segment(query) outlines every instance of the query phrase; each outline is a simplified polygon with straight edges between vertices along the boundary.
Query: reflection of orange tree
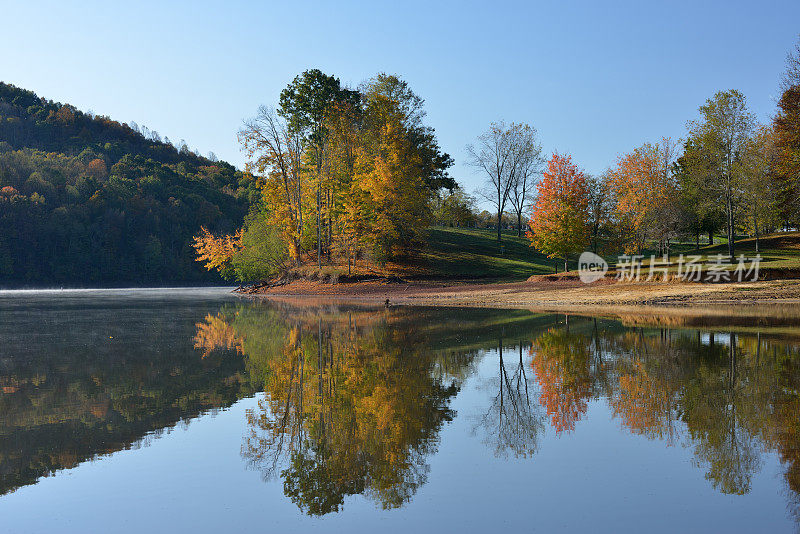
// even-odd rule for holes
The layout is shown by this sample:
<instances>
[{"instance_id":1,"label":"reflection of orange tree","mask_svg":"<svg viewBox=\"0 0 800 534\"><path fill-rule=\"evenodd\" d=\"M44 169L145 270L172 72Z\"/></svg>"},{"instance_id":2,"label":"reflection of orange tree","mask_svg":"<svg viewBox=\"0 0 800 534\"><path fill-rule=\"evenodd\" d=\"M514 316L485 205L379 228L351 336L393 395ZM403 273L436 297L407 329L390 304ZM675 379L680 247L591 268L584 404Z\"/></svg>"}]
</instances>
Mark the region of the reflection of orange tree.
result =
<instances>
[{"instance_id":1,"label":"reflection of orange tree","mask_svg":"<svg viewBox=\"0 0 800 534\"><path fill-rule=\"evenodd\" d=\"M622 424L633 432L651 438L665 439L671 445L676 437L675 424L678 416L677 403L678 391L680 387L680 372L685 366L676 365L676 357L685 353L663 336L643 336L642 331L628 330L607 343L613 354L616 350L621 354L635 354L636 358L616 358L614 364L617 376L617 387L609 396L609 403L615 417L621 418Z\"/></svg>"},{"instance_id":2,"label":"reflection of orange tree","mask_svg":"<svg viewBox=\"0 0 800 534\"><path fill-rule=\"evenodd\" d=\"M280 472L286 494L307 513L316 515L338 510L347 495L365 493L386 508L397 507L408 501L428 476L427 456L436 451L439 428L454 415L447 405L458 389L455 380L434 371L443 367L436 354L417 342L402 311L354 312L325 315L320 309L284 315L274 309L244 308L227 320L237 337L245 340L242 346L251 375L262 379L267 393L247 415L250 428L241 452L251 466L262 471L266 479Z\"/></svg>"},{"instance_id":3,"label":"reflection of orange tree","mask_svg":"<svg viewBox=\"0 0 800 534\"><path fill-rule=\"evenodd\" d=\"M668 330L651 331L646 336L641 328L620 333L607 346L612 347L615 372L618 376L615 389L609 396L609 402L615 416L620 417L624 426L633 432L654 439L664 439L670 445L677 436L676 422L682 420L694 450L696 463L707 468L706 477L719 491L728 494L743 494L749 491L752 474L758 469L760 458L754 430L761 413L759 406L766 407L768 400L760 396L756 384L765 373L751 365L746 355L736 348L738 336L733 335L729 344L714 343L711 335L708 345L703 344L699 335L680 331L676 337Z\"/></svg>"},{"instance_id":4,"label":"reflection of orange tree","mask_svg":"<svg viewBox=\"0 0 800 534\"><path fill-rule=\"evenodd\" d=\"M194 348L203 350L203 358L207 357L211 352L217 349L236 349L238 353L242 354L242 340L236 337L235 331L229 323L221 316L216 316L208 314L204 321L196 324L197 332L194 339Z\"/></svg>"},{"instance_id":5,"label":"reflection of orange tree","mask_svg":"<svg viewBox=\"0 0 800 534\"><path fill-rule=\"evenodd\" d=\"M551 328L535 340L531 346L532 366L541 392L539 400L546 410L553 427L558 433L574 430L575 424L586 412L589 400L593 394L593 381L591 365L591 342L587 337L579 334L572 334L566 329Z\"/></svg>"},{"instance_id":6,"label":"reflection of orange tree","mask_svg":"<svg viewBox=\"0 0 800 534\"><path fill-rule=\"evenodd\" d=\"M678 332L677 337L665 330L645 332L641 329L620 331L594 330L594 340L574 327L571 333L567 328L551 329L534 341L531 349L533 366L541 392L540 401L546 408L556 432L570 431L586 411L588 400L604 393L614 414L632 432L671 443L677 435L677 424L680 420L694 449L696 463L707 468L706 478L724 494L743 494L749 492L752 476L760 468L760 451L774 445L790 466L787 475L791 485L798 431L796 386L776 387L777 380L784 380L798 355L789 356L786 344L768 355L757 342L750 348L751 340L738 335L724 335L722 344L711 336L705 345L698 333ZM781 362L778 351L787 354Z\"/></svg>"},{"instance_id":7,"label":"reflection of orange tree","mask_svg":"<svg viewBox=\"0 0 800 534\"><path fill-rule=\"evenodd\" d=\"M619 377L619 393L609 399L615 416L620 416L624 424L635 433L661 438L670 438L673 432L671 415L671 400L670 391L655 377L651 376L641 361L636 361L630 374L626 374Z\"/></svg>"}]
</instances>

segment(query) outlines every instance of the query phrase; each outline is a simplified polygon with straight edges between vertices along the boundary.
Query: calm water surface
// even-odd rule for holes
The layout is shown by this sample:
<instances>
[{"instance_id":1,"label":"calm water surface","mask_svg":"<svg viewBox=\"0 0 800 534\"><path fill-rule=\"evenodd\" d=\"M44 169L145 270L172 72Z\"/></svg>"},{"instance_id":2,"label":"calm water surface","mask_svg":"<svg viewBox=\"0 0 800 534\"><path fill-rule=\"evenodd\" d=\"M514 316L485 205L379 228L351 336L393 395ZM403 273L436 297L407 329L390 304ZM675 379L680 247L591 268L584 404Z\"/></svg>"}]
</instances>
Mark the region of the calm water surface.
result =
<instances>
[{"instance_id":1,"label":"calm water surface","mask_svg":"<svg viewBox=\"0 0 800 534\"><path fill-rule=\"evenodd\" d=\"M0 532L405 532L558 531L629 532L794 532L800 523L800 312L777 317L671 318L629 316L615 319L498 310L274 304L241 300L220 289L176 290L0 292Z\"/></svg>"}]
</instances>

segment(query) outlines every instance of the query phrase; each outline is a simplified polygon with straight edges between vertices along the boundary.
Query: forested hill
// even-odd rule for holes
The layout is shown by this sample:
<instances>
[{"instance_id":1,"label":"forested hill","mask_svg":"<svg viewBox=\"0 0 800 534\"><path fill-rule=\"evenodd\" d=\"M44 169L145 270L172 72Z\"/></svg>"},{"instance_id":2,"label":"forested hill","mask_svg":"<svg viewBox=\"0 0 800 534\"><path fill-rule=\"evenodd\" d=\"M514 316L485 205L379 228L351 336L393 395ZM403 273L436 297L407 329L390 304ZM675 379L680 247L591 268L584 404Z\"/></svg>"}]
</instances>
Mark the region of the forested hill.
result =
<instances>
[{"instance_id":1,"label":"forested hill","mask_svg":"<svg viewBox=\"0 0 800 534\"><path fill-rule=\"evenodd\" d=\"M253 178L229 164L200 156L181 142L178 147L147 129L82 112L74 107L40 98L35 93L0 82L0 287L35 286L81 286L158 285L174 283L211 283L220 281L216 274L207 272L195 261L191 241L202 225L215 232L231 232L240 226L256 190Z\"/></svg>"}]
</instances>

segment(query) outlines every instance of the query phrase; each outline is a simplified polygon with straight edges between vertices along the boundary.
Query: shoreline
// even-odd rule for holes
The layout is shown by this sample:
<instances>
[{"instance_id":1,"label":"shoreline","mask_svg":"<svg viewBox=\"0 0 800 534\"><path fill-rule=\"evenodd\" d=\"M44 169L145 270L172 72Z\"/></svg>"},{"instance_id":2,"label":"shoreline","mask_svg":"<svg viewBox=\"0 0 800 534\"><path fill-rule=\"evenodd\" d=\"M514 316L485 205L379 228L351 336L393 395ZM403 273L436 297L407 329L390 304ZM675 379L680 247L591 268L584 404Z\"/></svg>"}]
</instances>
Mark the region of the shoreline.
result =
<instances>
[{"instance_id":1,"label":"shoreline","mask_svg":"<svg viewBox=\"0 0 800 534\"><path fill-rule=\"evenodd\" d=\"M538 279L519 282L493 282L467 280L415 281L382 281L378 280L348 283L333 283L303 280L296 280L279 286L247 289L237 291L241 296L284 301L334 301L369 304L442 306L539 309L549 311L588 311L606 308L645 307L660 309L721 306L728 309L732 306L782 305L800 307L800 280L776 280L734 283L648 282L621 282L605 279L587 285L573 279Z\"/></svg>"}]
</instances>

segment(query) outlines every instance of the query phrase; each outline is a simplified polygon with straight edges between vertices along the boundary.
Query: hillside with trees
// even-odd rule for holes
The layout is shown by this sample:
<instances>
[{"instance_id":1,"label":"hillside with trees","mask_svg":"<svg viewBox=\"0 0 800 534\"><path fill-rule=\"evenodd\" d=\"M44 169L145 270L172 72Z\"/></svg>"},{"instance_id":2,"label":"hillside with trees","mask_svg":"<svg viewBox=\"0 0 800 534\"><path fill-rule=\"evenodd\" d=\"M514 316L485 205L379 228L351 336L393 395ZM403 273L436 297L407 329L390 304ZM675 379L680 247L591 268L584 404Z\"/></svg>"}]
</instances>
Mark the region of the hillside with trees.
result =
<instances>
[{"instance_id":1,"label":"hillside with trees","mask_svg":"<svg viewBox=\"0 0 800 534\"><path fill-rule=\"evenodd\" d=\"M0 82L0 266L0 287L38 286L157 285L172 283L219 283L219 277L202 269L195 261L191 241L202 227L229 233L239 226L257 192L253 178L211 155L204 157L189 149L184 140L174 145L169 139L135 123L125 124L39 97L32 92Z\"/></svg>"}]
</instances>

